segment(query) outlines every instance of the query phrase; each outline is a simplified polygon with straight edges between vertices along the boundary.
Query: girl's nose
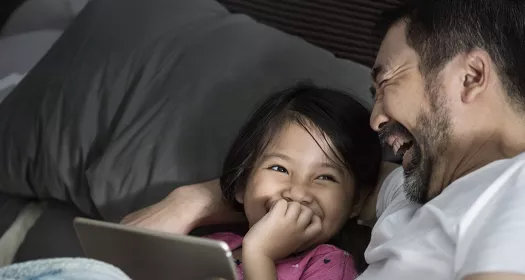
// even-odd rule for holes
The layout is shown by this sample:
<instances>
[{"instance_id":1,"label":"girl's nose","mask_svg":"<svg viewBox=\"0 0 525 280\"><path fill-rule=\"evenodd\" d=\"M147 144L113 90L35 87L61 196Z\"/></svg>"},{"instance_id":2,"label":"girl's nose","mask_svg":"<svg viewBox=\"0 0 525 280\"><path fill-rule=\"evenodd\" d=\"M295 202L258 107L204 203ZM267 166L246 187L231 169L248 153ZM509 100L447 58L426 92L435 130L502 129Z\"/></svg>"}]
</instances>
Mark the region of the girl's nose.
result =
<instances>
[{"instance_id":1,"label":"girl's nose","mask_svg":"<svg viewBox=\"0 0 525 280\"><path fill-rule=\"evenodd\" d=\"M305 205L309 204L313 202L313 198L307 187L300 185L293 185L286 189L283 193L283 197L286 201L290 202L293 201L298 202Z\"/></svg>"}]
</instances>

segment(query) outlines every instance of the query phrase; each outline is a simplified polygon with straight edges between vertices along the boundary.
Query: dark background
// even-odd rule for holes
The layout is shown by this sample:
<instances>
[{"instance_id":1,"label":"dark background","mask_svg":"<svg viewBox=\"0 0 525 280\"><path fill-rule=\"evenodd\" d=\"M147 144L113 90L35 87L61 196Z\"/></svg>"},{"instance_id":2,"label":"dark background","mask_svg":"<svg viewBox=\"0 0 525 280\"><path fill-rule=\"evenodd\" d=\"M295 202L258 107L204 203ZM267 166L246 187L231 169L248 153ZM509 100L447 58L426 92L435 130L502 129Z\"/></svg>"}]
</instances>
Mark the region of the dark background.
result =
<instances>
[{"instance_id":1,"label":"dark background","mask_svg":"<svg viewBox=\"0 0 525 280\"><path fill-rule=\"evenodd\" d=\"M313 44L332 52L335 56L357 62L369 67L373 65L381 40L377 35L373 33L374 27L383 11L399 4L403 0L217 0L232 12L246 14L261 22L290 34L298 36ZM4 24L7 18L25 0L0 0L0 29Z\"/></svg>"},{"instance_id":2,"label":"dark background","mask_svg":"<svg viewBox=\"0 0 525 280\"><path fill-rule=\"evenodd\" d=\"M243 13L263 23L290 34L298 36L311 43L332 52L337 57L354 61L372 68L382 39L374 31L376 23L380 20L381 13L386 10L399 5L404 0L217 0L232 12Z\"/></svg>"},{"instance_id":3,"label":"dark background","mask_svg":"<svg viewBox=\"0 0 525 280\"><path fill-rule=\"evenodd\" d=\"M5 22L10 14L20 5L25 1L23 0L2 0L0 6L0 29L5 23Z\"/></svg>"}]
</instances>

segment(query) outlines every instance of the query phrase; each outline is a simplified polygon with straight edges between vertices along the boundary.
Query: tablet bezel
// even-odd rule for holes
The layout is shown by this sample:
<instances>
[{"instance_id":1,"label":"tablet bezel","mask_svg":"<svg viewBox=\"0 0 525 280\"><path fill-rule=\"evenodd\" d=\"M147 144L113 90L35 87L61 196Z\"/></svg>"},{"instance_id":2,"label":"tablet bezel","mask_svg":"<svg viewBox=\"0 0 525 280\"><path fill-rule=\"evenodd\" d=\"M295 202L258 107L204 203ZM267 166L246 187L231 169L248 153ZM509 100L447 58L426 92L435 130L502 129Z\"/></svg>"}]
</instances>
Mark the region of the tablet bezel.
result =
<instances>
[{"instance_id":1,"label":"tablet bezel","mask_svg":"<svg viewBox=\"0 0 525 280\"><path fill-rule=\"evenodd\" d=\"M236 280L236 269L231 250L225 242L191 236L170 234L124 225L77 217L74 221L74 227L86 257L102 261L113 265L119 268L131 278L135 280L166 279L192 280L207 279L219 279Z\"/></svg>"}]
</instances>

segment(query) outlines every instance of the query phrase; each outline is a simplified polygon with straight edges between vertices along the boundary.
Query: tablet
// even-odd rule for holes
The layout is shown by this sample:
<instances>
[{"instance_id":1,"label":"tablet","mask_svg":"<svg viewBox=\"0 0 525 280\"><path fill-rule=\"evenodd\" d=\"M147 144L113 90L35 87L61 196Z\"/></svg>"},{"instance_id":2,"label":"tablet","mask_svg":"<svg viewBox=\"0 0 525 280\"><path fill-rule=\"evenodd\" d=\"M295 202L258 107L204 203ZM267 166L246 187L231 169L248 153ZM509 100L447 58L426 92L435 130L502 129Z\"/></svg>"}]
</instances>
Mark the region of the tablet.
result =
<instances>
[{"instance_id":1,"label":"tablet","mask_svg":"<svg viewBox=\"0 0 525 280\"><path fill-rule=\"evenodd\" d=\"M166 279L191 280L200 280L217 279L236 280L236 270L231 251L225 242L190 236L169 234L117 224L82 218L75 218L74 223L75 229L86 257L111 264L119 268L131 278L135 280L162 280Z\"/></svg>"}]
</instances>

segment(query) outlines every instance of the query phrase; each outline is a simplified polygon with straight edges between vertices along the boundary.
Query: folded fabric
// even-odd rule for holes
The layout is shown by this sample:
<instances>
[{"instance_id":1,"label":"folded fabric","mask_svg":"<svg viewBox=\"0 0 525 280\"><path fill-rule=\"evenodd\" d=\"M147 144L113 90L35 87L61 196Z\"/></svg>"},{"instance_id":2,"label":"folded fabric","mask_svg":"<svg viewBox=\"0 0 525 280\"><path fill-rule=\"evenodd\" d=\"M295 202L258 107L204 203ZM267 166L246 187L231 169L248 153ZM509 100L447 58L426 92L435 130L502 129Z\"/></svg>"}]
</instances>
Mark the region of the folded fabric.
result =
<instances>
[{"instance_id":1,"label":"folded fabric","mask_svg":"<svg viewBox=\"0 0 525 280\"><path fill-rule=\"evenodd\" d=\"M11 74L5 77L0 77L0 103L2 102L16 85L22 80L25 75L26 74L12 73Z\"/></svg>"},{"instance_id":2,"label":"folded fabric","mask_svg":"<svg viewBox=\"0 0 525 280\"><path fill-rule=\"evenodd\" d=\"M0 267L10 265L13 261L20 246L24 240L28 232L35 223L42 213L45 206L44 202L36 203L38 202L31 202L25 206L11 226L8 229L0 238Z\"/></svg>"},{"instance_id":3,"label":"folded fabric","mask_svg":"<svg viewBox=\"0 0 525 280\"><path fill-rule=\"evenodd\" d=\"M57 258L55 259L45 259L15 264L0 268L0 279L7 280L57 280L128 280L131 279L119 269L109 264L90 259L80 258Z\"/></svg>"}]
</instances>

